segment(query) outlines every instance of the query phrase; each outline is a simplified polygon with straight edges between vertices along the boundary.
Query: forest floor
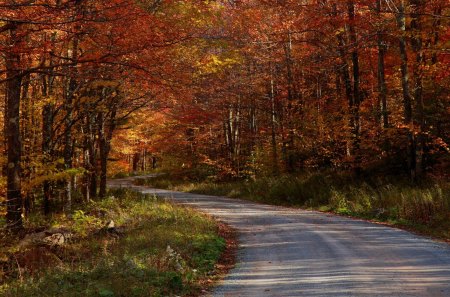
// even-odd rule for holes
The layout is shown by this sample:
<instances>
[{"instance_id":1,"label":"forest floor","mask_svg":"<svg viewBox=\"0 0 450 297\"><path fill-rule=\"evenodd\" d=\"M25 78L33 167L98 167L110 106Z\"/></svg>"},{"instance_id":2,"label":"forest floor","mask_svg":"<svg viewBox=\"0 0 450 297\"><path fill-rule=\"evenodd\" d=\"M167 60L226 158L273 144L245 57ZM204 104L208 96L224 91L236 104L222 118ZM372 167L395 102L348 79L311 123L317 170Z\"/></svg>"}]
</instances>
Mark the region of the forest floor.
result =
<instances>
[{"instance_id":1,"label":"forest floor","mask_svg":"<svg viewBox=\"0 0 450 297\"><path fill-rule=\"evenodd\" d=\"M209 288L233 266L236 247L235 232L230 227L192 209L180 206L158 199L152 195L146 195L125 189L110 189L107 199L75 207L72 215L55 214L50 222L36 218L27 220L28 233L24 238L15 240L11 237L3 237L0 243L0 296L98 296L103 297L126 296L197 296ZM45 226L38 222L46 222Z\"/></svg>"},{"instance_id":2,"label":"forest floor","mask_svg":"<svg viewBox=\"0 0 450 297\"><path fill-rule=\"evenodd\" d=\"M355 219L312 211L268 205L238 199L154 189L144 186L133 185L134 177L114 181L116 186L130 188L145 194L153 194L187 206L194 207L219 219L235 228L238 233L239 251L237 257L237 265L211 294L213 296L367 296L450 296L450 246L398 229Z\"/></svg>"}]
</instances>

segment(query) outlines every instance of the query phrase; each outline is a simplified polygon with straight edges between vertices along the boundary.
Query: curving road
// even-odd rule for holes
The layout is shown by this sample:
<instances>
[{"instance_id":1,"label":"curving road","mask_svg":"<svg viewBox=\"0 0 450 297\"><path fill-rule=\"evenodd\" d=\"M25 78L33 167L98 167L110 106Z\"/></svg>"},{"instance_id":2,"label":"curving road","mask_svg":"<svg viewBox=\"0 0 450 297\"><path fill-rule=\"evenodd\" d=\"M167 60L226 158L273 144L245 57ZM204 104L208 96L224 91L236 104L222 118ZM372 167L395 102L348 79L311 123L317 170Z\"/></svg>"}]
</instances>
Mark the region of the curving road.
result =
<instances>
[{"instance_id":1,"label":"curving road","mask_svg":"<svg viewBox=\"0 0 450 297\"><path fill-rule=\"evenodd\" d=\"M405 231L356 220L309 211L257 204L250 202L219 197L184 193L133 186L132 179L110 180L110 187L131 187L140 192L154 194L171 199L176 202L194 207L214 216L237 229L239 234L238 264L210 295L215 296L328 296L332 297L369 296L417 296L450 297L450 246L417 236Z\"/></svg>"}]
</instances>

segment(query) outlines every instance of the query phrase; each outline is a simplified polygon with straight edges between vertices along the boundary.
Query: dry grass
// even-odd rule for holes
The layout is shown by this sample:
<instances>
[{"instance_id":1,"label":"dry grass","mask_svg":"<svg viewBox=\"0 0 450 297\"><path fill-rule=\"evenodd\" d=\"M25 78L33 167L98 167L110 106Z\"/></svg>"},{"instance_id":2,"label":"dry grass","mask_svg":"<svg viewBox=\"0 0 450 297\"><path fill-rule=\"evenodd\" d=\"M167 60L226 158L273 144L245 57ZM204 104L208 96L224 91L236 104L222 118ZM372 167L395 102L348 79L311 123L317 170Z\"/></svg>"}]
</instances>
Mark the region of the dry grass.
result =
<instances>
[{"instance_id":1,"label":"dry grass","mask_svg":"<svg viewBox=\"0 0 450 297\"><path fill-rule=\"evenodd\" d=\"M408 182L399 178L375 178L357 179L348 175L332 173L310 173L299 175L292 175L226 182L217 182L206 180L200 181L184 180L179 177L183 174L162 176L144 181L140 181L157 188L166 188L174 190L244 199L271 204L290 206L333 212L339 214L375 220L409 228L424 234L448 240L450 239L450 183L446 182L428 181L420 185L412 185Z\"/></svg>"},{"instance_id":2,"label":"dry grass","mask_svg":"<svg viewBox=\"0 0 450 297\"><path fill-rule=\"evenodd\" d=\"M78 210L71 218L61 219L56 223L76 234L76 239L64 246L50 248L40 247L24 250L19 249L13 244L3 247L3 252L7 251L6 263L3 267L0 286L0 296L15 296L192 296L200 292L211 277L217 263L226 245L225 240L219 236L217 223L210 218L190 209L176 206L154 198L125 190L111 192L109 198L92 204L82 210ZM99 226L112 219L124 234L118 236L99 231Z\"/></svg>"}]
</instances>

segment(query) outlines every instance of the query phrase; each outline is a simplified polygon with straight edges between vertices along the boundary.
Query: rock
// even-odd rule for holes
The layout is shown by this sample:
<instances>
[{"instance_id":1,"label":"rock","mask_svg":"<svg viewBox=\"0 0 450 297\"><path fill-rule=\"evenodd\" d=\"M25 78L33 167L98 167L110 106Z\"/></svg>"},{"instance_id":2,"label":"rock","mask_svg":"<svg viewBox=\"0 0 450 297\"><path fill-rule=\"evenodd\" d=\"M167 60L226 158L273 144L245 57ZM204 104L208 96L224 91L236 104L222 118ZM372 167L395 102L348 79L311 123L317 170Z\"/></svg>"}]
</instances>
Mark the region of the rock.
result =
<instances>
[{"instance_id":1,"label":"rock","mask_svg":"<svg viewBox=\"0 0 450 297\"><path fill-rule=\"evenodd\" d=\"M119 227L116 227L114 222L113 220L109 220L104 229L106 229L107 233L115 237L116 237L120 236L124 234L124 232L123 228Z\"/></svg>"},{"instance_id":2,"label":"rock","mask_svg":"<svg viewBox=\"0 0 450 297\"><path fill-rule=\"evenodd\" d=\"M29 234L28 234L21 240L18 246L20 247L18 248L24 248L29 246L38 244L47 236L45 232L45 231L41 232Z\"/></svg>"},{"instance_id":3,"label":"rock","mask_svg":"<svg viewBox=\"0 0 450 297\"><path fill-rule=\"evenodd\" d=\"M372 214L373 216L377 217L377 218L386 214L386 209L382 208L378 208L374 210L373 209Z\"/></svg>"},{"instance_id":4,"label":"rock","mask_svg":"<svg viewBox=\"0 0 450 297\"><path fill-rule=\"evenodd\" d=\"M65 244L66 243L66 239L63 233L57 233L53 234L44 238L43 238L42 242L48 245L53 246L60 246Z\"/></svg>"},{"instance_id":5,"label":"rock","mask_svg":"<svg viewBox=\"0 0 450 297\"><path fill-rule=\"evenodd\" d=\"M107 229L115 229L115 224L113 220L111 220L107 223L106 228Z\"/></svg>"},{"instance_id":6,"label":"rock","mask_svg":"<svg viewBox=\"0 0 450 297\"><path fill-rule=\"evenodd\" d=\"M136 263L133 259L131 259L126 262L126 267L129 269L133 270L138 269L138 265Z\"/></svg>"},{"instance_id":7,"label":"rock","mask_svg":"<svg viewBox=\"0 0 450 297\"><path fill-rule=\"evenodd\" d=\"M48 236L43 239L43 242L48 245L55 246L60 246L65 244L69 242L74 236L74 234L64 229L51 229L45 232Z\"/></svg>"},{"instance_id":8,"label":"rock","mask_svg":"<svg viewBox=\"0 0 450 297\"><path fill-rule=\"evenodd\" d=\"M72 239L74 235L68 231L63 229L50 229L37 233L27 234L23 240L19 243L19 247L22 248L28 247L34 245L39 245L60 246L65 244Z\"/></svg>"}]
</instances>

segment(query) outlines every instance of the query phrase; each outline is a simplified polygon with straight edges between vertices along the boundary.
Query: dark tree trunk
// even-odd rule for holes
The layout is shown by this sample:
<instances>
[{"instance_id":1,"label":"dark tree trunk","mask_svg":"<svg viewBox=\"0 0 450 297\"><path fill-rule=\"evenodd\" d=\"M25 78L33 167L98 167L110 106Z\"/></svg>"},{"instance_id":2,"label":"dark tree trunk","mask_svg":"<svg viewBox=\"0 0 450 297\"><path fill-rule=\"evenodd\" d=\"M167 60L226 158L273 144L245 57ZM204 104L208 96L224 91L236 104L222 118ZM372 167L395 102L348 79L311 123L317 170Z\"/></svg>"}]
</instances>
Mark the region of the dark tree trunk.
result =
<instances>
[{"instance_id":1,"label":"dark tree trunk","mask_svg":"<svg viewBox=\"0 0 450 297\"><path fill-rule=\"evenodd\" d=\"M147 155L145 147L142 152L142 160L141 169L144 173L146 170L146 165L147 167L146 161Z\"/></svg>"},{"instance_id":2,"label":"dark tree trunk","mask_svg":"<svg viewBox=\"0 0 450 297\"><path fill-rule=\"evenodd\" d=\"M97 196L97 181L96 138L96 131L95 127L96 123L95 114L95 109L89 102L85 107L86 109L84 118L83 129L84 138L83 153L83 165L85 170L83 186L83 193L85 201L89 201ZM89 93L88 95L90 96L94 95Z\"/></svg>"},{"instance_id":3,"label":"dark tree trunk","mask_svg":"<svg viewBox=\"0 0 450 297\"><path fill-rule=\"evenodd\" d=\"M153 156L152 159L152 169L156 169L157 167L157 158Z\"/></svg>"},{"instance_id":4,"label":"dark tree trunk","mask_svg":"<svg viewBox=\"0 0 450 297\"><path fill-rule=\"evenodd\" d=\"M133 158L133 172L137 173L136 172L138 171L140 159L141 157L139 153L134 153Z\"/></svg>"},{"instance_id":5,"label":"dark tree trunk","mask_svg":"<svg viewBox=\"0 0 450 297\"><path fill-rule=\"evenodd\" d=\"M274 76L272 66L271 64L271 76L269 96L271 105L271 136L272 158L272 171L273 175L277 175L279 173L278 160L278 150L276 136L277 121L276 117L276 113L275 90L275 82L273 76Z\"/></svg>"},{"instance_id":6,"label":"dark tree trunk","mask_svg":"<svg viewBox=\"0 0 450 297\"><path fill-rule=\"evenodd\" d=\"M43 106L42 115L42 149L44 164L48 164L53 161L53 130L55 107L54 103L49 101ZM43 207L44 213L47 217L51 212L51 202L53 194L52 189L52 183L46 179L43 183ZM54 92L53 88L54 84L53 68L51 68L49 75L42 75L42 97L48 100L48 96L53 96ZM54 49L54 44L56 37L56 33L52 33L50 40L52 43L52 54ZM49 62L50 67L54 65L52 55L50 55Z\"/></svg>"},{"instance_id":7,"label":"dark tree trunk","mask_svg":"<svg viewBox=\"0 0 450 297\"><path fill-rule=\"evenodd\" d=\"M107 167L108 157L110 152L111 146L111 141L116 124L117 105L113 103L110 111L108 119L105 119L104 113L100 113L98 118L99 130L99 136L100 158L100 176L99 197L103 199L106 195L107 185Z\"/></svg>"},{"instance_id":8,"label":"dark tree trunk","mask_svg":"<svg viewBox=\"0 0 450 297\"><path fill-rule=\"evenodd\" d=\"M408 57L407 53L406 30L406 21L404 0L401 0L400 4L398 8L397 19L398 26L400 30L399 44L401 63L401 76L403 95L404 117L404 122L407 127L407 164L411 180L416 182L416 149L414 131L414 127L412 109L412 101L409 84Z\"/></svg>"},{"instance_id":9,"label":"dark tree trunk","mask_svg":"<svg viewBox=\"0 0 450 297\"><path fill-rule=\"evenodd\" d=\"M100 179L99 196L100 198L104 198L106 194L106 184L107 162L107 147L105 131L105 121L104 116L102 112L100 112L98 116L98 135L99 147L100 169Z\"/></svg>"},{"instance_id":10,"label":"dark tree trunk","mask_svg":"<svg viewBox=\"0 0 450 297\"><path fill-rule=\"evenodd\" d=\"M228 151L230 163L232 162L233 158L234 147L235 147L233 135L233 120L232 122L233 114L233 107L230 105L228 113L229 113L229 117L227 121L226 122L226 138L228 139L227 144L228 142Z\"/></svg>"},{"instance_id":11,"label":"dark tree trunk","mask_svg":"<svg viewBox=\"0 0 450 297\"><path fill-rule=\"evenodd\" d=\"M6 113L6 119L5 134L7 141L7 162L6 166L7 182L7 214L6 216L8 227L11 231L16 231L23 228L22 215L21 173L21 148L20 125L20 104L21 94L22 74L20 70L20 55L13 51L18 41L17 32L17 24L13 24L10 30L9 43L12 50L5 53L5 59L7 80L6 87L6 100L5 104L7 108Z\"/></svg>"},{"instance_id":12,"label":"dark tree trunk","mask_svg":"<svg viewBox=\"0 0 450 297\"><path fill-rule=\"evenodd\" d=\"M338 53L341 60L341 64L339 68L340 70L340 75L344 83L345 93L345 97L347 101L349 108L350 113L352 112L354 104L354 100L353 95L352 86L349 68L349 64L347 60L345 48L346 45L343 32L339 32L337 35L338 47ZM354 153L353 146L350 139L347 142L347 155L351 157ZM355 125L353 116L350 116L350 120L349 127L353 131ZM337 9L337 5L333 3L333 16L337 17L338 14Z\"/></svg>"},{"instance_id":13,"label":"dark tree trunk","mask_svg":"<svg viewBox=\"0 0 450 297\"><path fill-rule=\"evenodd\" d=\"M416 57L415 63L413 65L414 100L415 100L417 111L417 119L419 123L419 132L417 137L416 150L416 170L415 174L417 178L425 172L425 164L424 160L426 157L424 153L425 152L426 138L426 127L424 109L425 109L423 97L422 67L424 63L424 55L422 51L423 45L421 34L422 34L421 13L423 13L424 0L411 0L412 7L411 20L411 26L412 34L411 45Z\"/></svg>"},{"instance_id":14,"label":"dark tree trunk","mask_svg":"<svg viewBox=\"0 0 450 297\"><path fill-rule=\"evenodd\" d=\"M287 80L288 96L287 111L286 115L287 119L288 136L287 141L283 144L285 145L286 159L285 159L287 171L291 173L295 171L295 153L294 124L294 101L297 97L297 94L294 82L293 70L292 51L292 35L290 31L288 34L288 42L286 43L284 48L285 52L286 68Z\"/></svg>"},{"instance_id":15,"label":"dark tree trunk","mask_svg":"<svg viewBox=\"0 0 450 297\"><path fill-rule=\"evenodd\" d=\"M64 158L64 168L67 170L73 167L73 139L72 135L73 113L73 104L75 91L77 86L76 77L76 66L72 66L69 71L69 75L68 82L64 107L66 113L65 118L64 146L63 156ZM70 176L65 185L66 206L69 211L71 208L72 202L72 198L73 178ZM73 61L77 61L78 43L78 39L79 38L75 37L71 49L72 53L68 55Z\"/></svg>"},{"instance_id":16,"label":"dark tree trunk","mask_svg":"<svg viewBox=\"0 0 450 297\"><path fill-rule=\"evenodd\" d=\"M47 163L51 162L52 158L52 145L53 133L52 129L53 125L53 121L54 105L51 103L47 103L49 104L44 105L42 113L43 123L43 127L42 134L43 138L42 145L42 149L44 158L44 162ZM44 201L43 205L45 214L48 215L50 214L50 206L52 193L51 192L51 183L48 181L44 181L43 186L44 197Z\"/></svg>"},{"instance_id":17,"label":"dark tree trunk","mask_svg":"<svg viewBox=\"0 0 450 297\"><path fill-rule=\"evenodd\" d=\"M385 72L385 61L386 47L383 40L383 32L380 28L377 31L378 61L378 74L377 72L378 80L379 103L382 126L385 129L389 127L389 116L387 108L387 90ZM381 13L381 0L376 0L376 10L378 15L382 14Z\"/></svg>"},{"instance_id":18,"label":"dark tree trunk","mask_svg":"<svg viewBox=\"0 0 450 297\"><path fill-rule=\"evenodd\" d=\"M21 101L22 105L21 112L22 120L21 118L22 154L22 159L25 164L31 164L31 154L33 150L32 136L34 128L32 124L32 116L33 112L32 105L32 98L29 94L30 83L31 79L31 74L29 73L24 75L22 81L22 88ZM23 212L26 217L31 211L32 206L33 202L33 192L28 191L23 198ZM32 175L33 167L29 166L26 171L22 170L22 180L29 181L32 179Z\"/></svg>"},{"instance_id":19,"label":"dark tree trunk","mask_svg":"<svg viewBox=\"0 0 450 297\"><path fill-rule=\"evenodd\" d=\"M352 59L353 71L353 103L350 107L351 117L354 119L352 120L353 126L353 147L355 160L354 162L354 166L357 173L360 171L361 167L360 139L361 131L360 108L361 101L360 82L360 76L359 55L357 49L358 45L355 27L355 8L354 1L352 0L347 2L347 6L349 21L349 33L350 41L353 47L352 53L351 55Z\"/></svg>"},{"instance_id":20,"label":"dark tree trunk","mask_svg":"<svg viewBox=\"0 0 450 297\"><path fill-rule=\"evenodd\" d=\"M88 175L89 174L90 175L89 180L90 184L89 185L89 189L90 197L94 199L97 195L97 183L98 179L97 172L97 154L95 146L94 122L94 119L92 115L88 115L89 125L89 132L88 130L89 135L88 144L89 166L90 166Z\"/></svg>"}]
</instances>

